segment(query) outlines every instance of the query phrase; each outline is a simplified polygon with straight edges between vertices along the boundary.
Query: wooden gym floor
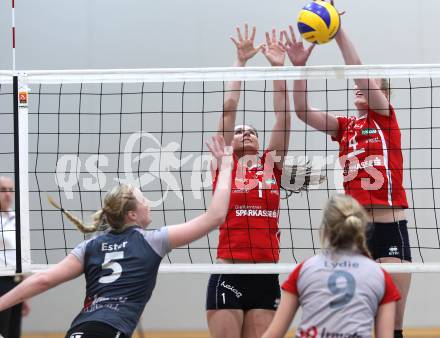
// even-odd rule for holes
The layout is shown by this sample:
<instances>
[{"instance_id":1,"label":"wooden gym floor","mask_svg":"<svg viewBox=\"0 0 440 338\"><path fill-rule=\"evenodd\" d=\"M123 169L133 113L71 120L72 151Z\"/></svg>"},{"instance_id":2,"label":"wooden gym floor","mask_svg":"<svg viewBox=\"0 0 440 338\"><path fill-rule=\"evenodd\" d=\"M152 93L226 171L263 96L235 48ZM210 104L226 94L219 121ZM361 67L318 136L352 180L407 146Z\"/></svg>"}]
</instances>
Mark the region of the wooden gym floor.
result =
<instances>
[{"instance_id":1,"label":"wooden gym floor","mask_svg":"<svg viewBox=\"0 0 440 338\"><path fill-rule=\"evenodd\" d=\"M134 334L132 338L209 338L208 332L200 331L145 331L143 335ZM405 335L405 338L440 338L440 328L433 328L431 329L407 329L404 331ZM64 338L64 333L25 333L21 336L24 338ZM285 338L294 338L294 332L292 331L287 334Z\"/></svg>"}]
</instances>

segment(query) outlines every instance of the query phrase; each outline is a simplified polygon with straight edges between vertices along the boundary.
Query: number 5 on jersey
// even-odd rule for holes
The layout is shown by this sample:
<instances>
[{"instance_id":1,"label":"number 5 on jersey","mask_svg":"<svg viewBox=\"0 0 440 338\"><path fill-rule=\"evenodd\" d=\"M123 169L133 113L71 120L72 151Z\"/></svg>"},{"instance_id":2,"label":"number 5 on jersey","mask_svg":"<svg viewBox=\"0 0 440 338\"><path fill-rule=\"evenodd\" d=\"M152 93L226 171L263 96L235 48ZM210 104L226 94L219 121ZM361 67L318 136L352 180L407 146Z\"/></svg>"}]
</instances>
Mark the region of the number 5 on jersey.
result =
<instances>
[{"instance_id":1,"label":"number 5 on jersey","mask_svg":"<svg viewBox=\"0 0 440 338\"><path fill-rule=\"evenodd\" d=\"M111 269L112 273L109 275L104 276L99 279L99 282L104 284L111 283L117 280L120 276L122 272L122 266L118 263L115 261L124 257L124 252L122 251L116 251L114 252L109 252L105 254L104 260L102 264L102 268L103 270L107 269Z\"/></svg>"}]
</instances>

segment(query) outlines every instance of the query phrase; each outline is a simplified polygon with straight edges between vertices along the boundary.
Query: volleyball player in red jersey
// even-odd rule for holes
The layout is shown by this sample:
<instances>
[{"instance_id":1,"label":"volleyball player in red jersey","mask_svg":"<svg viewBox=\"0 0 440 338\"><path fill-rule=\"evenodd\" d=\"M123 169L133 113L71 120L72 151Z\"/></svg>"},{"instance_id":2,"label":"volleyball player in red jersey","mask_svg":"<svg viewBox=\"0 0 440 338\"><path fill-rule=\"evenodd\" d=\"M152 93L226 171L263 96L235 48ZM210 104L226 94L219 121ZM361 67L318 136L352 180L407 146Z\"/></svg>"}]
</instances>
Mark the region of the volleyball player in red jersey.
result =
<instances>
[{"instance_id":1,"label":"volleyball player in red jersey","mask_svg":"<svg viewBox=\"0 0 440 338\"><path fill-rule=\"evenodd\" d=\"M401 147L401 136L394 109L389 101L389 89L386 81L373 79L355 79L355 105L358 111L358 116L344 116L338 117L310 106L307 97L307 84L305 80L294 81L294 99L296 115L307 124L330 135L340 146L340 159L344 167L344 191L356 198L367 210L370 222L367 231L368 246L373 258L380 262L389 263L412 262L407 227L407 222L404 209L408 207L405 191L403 187L403 161ZM290 36L284 31L286 39L285 49L294 66L305 66L314 45L304 49L302 41L296 41L294 30L290 26ZM393 278L400 291L402 298L397 304L395 324L395 337L403 337L402 330L404 310L411 279L411 274L394 274ZM342 27L335 38L346 65L359 65L361 61L352 43Z\"/></svg>"},{"instance_id":2,"label":"volleyball player in red jersey","mask_svg":"<svg viewBox=\"0 0 440 338\"><path fill-rule=\"evenodd\" d=\"M302 309L302 316L296 330L296 337L303 338L339 337L372 338L373 325L376 338L393 338L396 301L400 300L400 295L389 274L372 260L366 246L365 230L367 222L367 216L363 208L354 198L344 194L336 194L331 196L324 210L320 232L322 252L298 264L282 286L283 292L280 304L273 321L262 338L277 338L284 337L300 305Z\"/></svg>"},{"instance_id":3,"label":"volleyball player in red jersey","mask_svg":"<svg viewBox=\"0 0 440 338\"><path fill-rule=\"evenodd\" d=\"M228 214L225 221L220 227L220 236L217 253L217 264L277 262L279 257L279 237L278 220L281 172L285 153L288 148L291 118L285 81L274 81L274 104L275 120L268 147L260 157L259 152L258 132L250 125L236 125L236 112L240 96L241 81L229 82L225 96L223 114L219 123L218 133L224 135L226 144L234 147L234 164L231 197ZM260 337L272 320L279 301L280 293L278 275L259 275L255 274L237 275L214 274L210 277L207 293L207 317L210 333L213 338L247 338ZM234 66L241 67L245 66L246 62L261 50L272 66L284 66L285 53L277 38L275 29L266 34L266 44L255 47L254 40L256 31L255 26L250 33L245 24L244 37L237 27L237 39L231 38L237 49L237 60ZM244 118L251 120L252 116L249 112ZM216 173L214 173L214 188L216 183Z\"/></svg>"}]
</instances>

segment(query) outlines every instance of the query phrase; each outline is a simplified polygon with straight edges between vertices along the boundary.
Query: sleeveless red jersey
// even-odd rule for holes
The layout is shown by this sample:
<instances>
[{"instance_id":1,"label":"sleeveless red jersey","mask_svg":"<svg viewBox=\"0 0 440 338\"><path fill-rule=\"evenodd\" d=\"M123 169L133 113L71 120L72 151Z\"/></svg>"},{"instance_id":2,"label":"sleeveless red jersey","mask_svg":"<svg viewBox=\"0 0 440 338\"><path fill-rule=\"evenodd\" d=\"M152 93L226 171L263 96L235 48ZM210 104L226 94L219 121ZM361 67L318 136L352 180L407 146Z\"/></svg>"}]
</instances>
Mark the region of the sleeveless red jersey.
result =
<instances>
[{"instance_id":1,"label":"sleeveless red jersey","mask_svg":"<svg viewBox=\"0 0 440 338\"><path fill-rule=\"evenodd\" d=\"M393 107L390 106L390 116L381 115L369 109L368 114L362 118L352 117L337 117L339 126L337 136L331 138L340 144L339 158L341 165L344 169L344 188L346 193L357 199L359 203L365 206L372 205L380 205L407 208L408 206L406 195L403 185L403 160L401 146L401 134Z\"/></svg>"},{"instance_id":2,"label":"sleeveless red jersey","mask_svg":"<svg viewBox=\"0 0 440 338\"><path fill-rule=\"evenodd\" d=\"M217 251L217 258L242 260L258 262L277 262L279 258L279 231L278 227L280 192L281 171L275 166L270 152L266 151L250 169L247 165L239 165L238 159L234 154L234 166L232 174L232 182L229 209L225 222L219 226L220 236ZM213 181L214 190L217 182L218 170Z\"/></svg>"}]
</instances>

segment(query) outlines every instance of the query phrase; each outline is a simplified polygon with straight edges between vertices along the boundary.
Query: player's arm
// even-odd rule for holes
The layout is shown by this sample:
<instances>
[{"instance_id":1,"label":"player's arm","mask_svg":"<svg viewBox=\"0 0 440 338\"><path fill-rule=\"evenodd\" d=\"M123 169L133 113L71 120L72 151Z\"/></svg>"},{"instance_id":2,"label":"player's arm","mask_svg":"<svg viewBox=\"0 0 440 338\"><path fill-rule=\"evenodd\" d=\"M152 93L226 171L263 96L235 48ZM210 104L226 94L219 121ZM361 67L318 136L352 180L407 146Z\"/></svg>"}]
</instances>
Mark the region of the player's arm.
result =
<instances>
[{"instance_id":1,"label":"player's arm","mask_svg":"<svg viewBox=\"0 0 440 338\"><path fill-rule=\"evenodd\" d=\"M307 80L294 80L294 89L293 94L295 110L296 114L300 120L304 122L308 125L320 131L324 132L333 137L336 137L338 133L338 122L335 116L324 111L311 107L308 102L307 84Z\"/></svg>"},{"instance_id":2,"label":"player's arm","mask_svg":"<svg viewBox=\"0 0 440 338\"><path fill-rule=\"evenodd\" d=\"M227 84L223 108L223 113L219 121L218 130L218 134L223 135L227 144L231 145L234 134L234 129L236 117L236 112L238 104L240 97L241 81L232 81ZM244 64L241 64L238 60L233 66L240 67L244 66Z\"/></svg>"},{"instance_id":3,"label":"player's arm","mask_svg":"<svg viewBox=\"0 0 440 338\"><path fill-rule=\"evenodd\" d=\"M286 291L282 291L281 301L273 319L270 325L261 338L279 338L284 337L294 317L299 306L299 301L297 295L291 293Z\"/></svg>"},{"instance_id":4,"label":"player's arm","mask_svg":"<svg viewBox=\"0 0 440 338\"><path fill-rule=\"evenodd\" d=\"M375 79L354 79L357 86L367 100L368 104L371 109L379 114L387 116L390 114L388 99L382 91L379 85ZM349 65L361 65L362 63L360 58L353 44L344 30L341 27L335 38L346 64Z\"/></svg>"},{"instance_id":5,"label":"player's arm","mask_svg":"<svg viewBox=\"0 0 440 338\"><path fill-rule=\"evenodd\" d=\"M394 338L394 320L395 316L396 302L390 302L380 305L377 312L375 323L375 334L376 338Z\"/></svg>"},{"instance_id":6,"label":"player's arm","mask_svg":"<svg viewBox=\"0 0 440 338\"><path fill-rule=\"evenodd\" d=\"M217 184L210 205L205 213L185 223L168 227L168 233L171 247L174 248L187 244L205 235L219 225L224 222L228 211L231 188L231 174L233 165L232 152L232 147L225 147L225 141L221 135L217 135L212 138L212 143L208 145L213 157L217 159L217 163L220 163L220 167Z\"/></svg>"},{"instance_id":7,"label":"player's arm","mask_svg":"<svg viewBox=\"0 0 440 338\"><path fill-rule=\"evenodd\" d=\"M307 124L318 130L325 132L331 136L336 137L338 132L338 122L335 116L324 111L314 108L309 105L306 80L295 80L294 83L293 96L295 112L299 119L303 121ZM315 45L313 44L306 48L304 46L301 40L297 41L293 27L289 25L290 35L285 31L282 31L286 39L284 46L288 56L294 66L305 66L310 55Z\"/></svg>"},{"instance_id":8,"label":"player's arm","mask_svg":"<svg viewBox=\"0 0 440 338\"><path fill-rule=\"evenodd\" d=\"M274 100L275 122L271 134L268 150L276 150L276 155L281 157L281 160L275 163L279 169L283 168L284 158L288 150L290 138L291 120L290 105L287 93L287 85L286 81L274 81Z\"/></svg>"},{"instance_id":9,"label":"player's arm","mask_svg":"<svg viewBox=\"0 0 440 338\"><path fill-rule=\"evenodd\" d=\"M223 114L220 119L218 127L218 133L223 135L225 139L226 145L231 145L234 134L234 129L236 117L236 112L240 97L241 81L230 81L227 85L224 101ZM262 45L255 47L254 42L256 31L255 25L253 28L249 36L248 24L245 24L244 36L242 35L239 27L236 28L237 34L237 38L230 37L237 49L237 59L234 66L243 68L248 60L258 53L258 52L262 47Z\"/></svg>"},{"instance_id":10,"label":"player's arm","mask_svg":"<svg viewBox=\"0 0 440 338\"><path fill-rule=\"evenodd\" d=\"M282 169L284 158L288 149L290 137L291 116L290 109L290 104L288 96L286 80L275 80L273 83L274 94L273 94L275 118L275 123L271 135L268 150L276 150L276 155L281 157L281 161L276 162L277 168ZM284 66L285 56L285 50L283 47L283 40L284 36L282 33L279 40L277 40L277 34L275 29L272 29L271 35L266 31L266 45L263 49L263 53L272 66Z\"/></svg>"},{"instance_id":11,"label":"player's arm","mask_svg":"<svg viewBox=\"0 0 440 338\"><path fill-rule=\"evenodd\" d=\"M27 299L46 291L60 284L77 277L83 273L83 265L76 257L70 254L60 262L47 270L33 275L27 278L21 283L13 289L1 297L0 298L0 311L2 311L17 304L21 303Z\"/></svg>"}]
</instances>

